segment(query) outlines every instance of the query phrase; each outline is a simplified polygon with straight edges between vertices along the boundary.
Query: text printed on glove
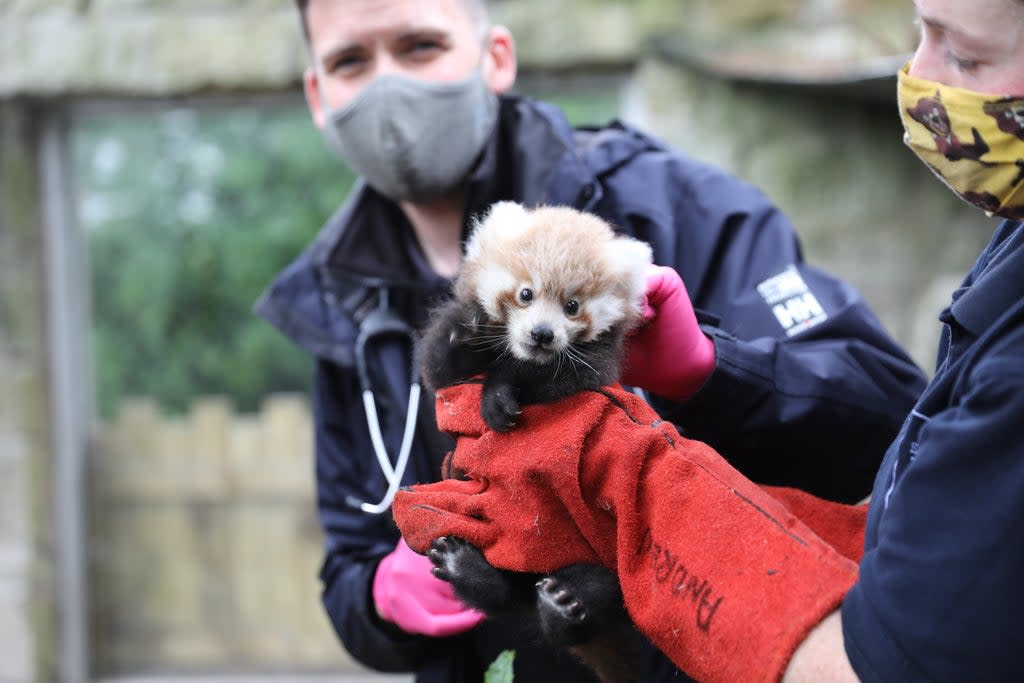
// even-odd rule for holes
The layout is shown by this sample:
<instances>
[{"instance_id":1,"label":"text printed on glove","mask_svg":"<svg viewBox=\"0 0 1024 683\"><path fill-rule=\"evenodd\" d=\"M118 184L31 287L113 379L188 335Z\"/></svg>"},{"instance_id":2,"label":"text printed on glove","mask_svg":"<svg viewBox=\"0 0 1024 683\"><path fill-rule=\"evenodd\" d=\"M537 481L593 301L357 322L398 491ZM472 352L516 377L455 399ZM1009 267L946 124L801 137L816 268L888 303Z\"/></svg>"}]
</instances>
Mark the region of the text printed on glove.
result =
<instances>
[{"instance_id":1,"label":"text printed on glove","mask_svg":"<svg viewBox=\"0 0 1024 683\"><path fill-rule=\"evenodd\" d=\"M646 530L637 555L648 555L654 571L655 580L669 590L673 597L679 599L689 599L695 607L695 617L697 626L704 632L709 631L714 618L725 596L715 596L715 590L709 581L692 574L680 560L679 556L673 553L666 547L654 539L651 532Z\"/></svg>"}]
</instances>

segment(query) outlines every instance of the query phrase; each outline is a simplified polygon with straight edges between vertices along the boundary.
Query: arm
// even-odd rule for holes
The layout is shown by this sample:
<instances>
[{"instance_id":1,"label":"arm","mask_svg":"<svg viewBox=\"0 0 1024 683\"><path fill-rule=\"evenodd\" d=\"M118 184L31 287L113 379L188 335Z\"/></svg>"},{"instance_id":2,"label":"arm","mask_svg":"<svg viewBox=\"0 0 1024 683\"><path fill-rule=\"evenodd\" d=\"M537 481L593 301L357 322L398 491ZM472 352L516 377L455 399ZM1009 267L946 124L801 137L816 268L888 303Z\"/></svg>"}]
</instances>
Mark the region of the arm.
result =
<instances>
[{"instance_id":1,"label":"arm","mask_svg":"<svg viewBox=\"0 0 1024 683\"><path fill-rule=\"evenodd\" d=\"M882 455L925 383L922 373L884 330L858 293L849 284L805 264L794 229L786 217L758 191L720 171L668 153L644 155L630 172L626 166L609 184L615 193L608 204L619 204L631 231L654 246L656 263L678 270L716 351L716 367L705 385L686 403L658 402L659 412L681 425L687 435L711 443L748 476L762 482L798 486L829 498L853 501L865 496ZM789 272L789 284L803 283L813 300L785 298L770 304L773 278ZM672 199L649 208L634 202L650 197L654 191ZM825 316L809 315L811 325L800 331L800 318L814 312L816 303ZM825 438L830 443L827 458L819 446ZM777 292L787 280L774 280ZM785 460L765 455L785 453Z\"/></svg>"},{"instance_id":2,"label":"arm","mask_svg":"<svg viewBox=\"0 0 1024 683\"><path fill-rule=\"evenodd\" d=\"M783 677L782 683L860 683L860 680L854 672L844 649L842 629L839 611L834 611L812 630L807 637L796 649Z\"/></svg>"},{"instance_id":3,"label":"arm","mask_svg":"<svg viewBox=\"0 0 1024 683\"><path fill-rule=\"evenodd\" d=\"M850 660L852 656L866 681L901 680L958 681L1004 680L1013 677L1022 640L1014 625L1023 606L1017 587L1024 560L1019 542L1019 521L1024 513L1019 425L1024 416L1024 379L1018 359L993 366L976 375L958 407L932 414L918 436L914 465L906 468L879 524L878 544L868 550L861 568L861 580L851 591L840 612L834 612L818 625L796 650L782 683L859 681Z\"/></svg>"},{"instance_id":4,"label":"arm","mask_svg":"<svg viewBox=\"0 0 1024 683\"><path fill-rule=\"evenodd\" d=\"M573 562L598 563L617 571L626 606L637 627L678 666L695 678L710 683L780 680L793 652L815 626L836 609L857 575L855 562L826 540L835 527L856 534L857 525L843 526L850 518L863 520L863 510L791 494L779 499L746 480L704 444L683 439L636 397L623 393L577 395L557 404L526 406L523 426L507 436L484 432L479 416L468 409L480 388L464 385L446 390L438 399L451 408L442 417L462 434L452 460L471 479L420 486L395 498L395 516L411 547L424 551L433 539L446 535L460 536L481 549L495 567L541 572ZM806 514L817 512L818 535L782 502L789 499ZM838 523L822 525L827 517Z\"/></svg>"},{"instance_id":5,"label":"arm","mask_svg":"<svg viewBox=\"0 0 1024 683\"><path fill-rule=\"evenodd\" d=\"M928 418L922 421L912 461L900 463L895 485L888 493L893 468L889 467L874 498L877 538L870 538L861 566L859 581L842 605L843 638L850 660L863 680L870 683L896 679L906 681L996 681L1016 679L1024 637L1017 626L1024 601L1019 585L1024 568L1024 546L1020 542L1020 520L1024 518L1024 450L1020 428L1024 415L1024 368L1020 356L1024 335L1019 332L1005 344L1005 362L988 362L983 369L960 377L947 405L945 392L939 392L942 406L933 412L926 398L919 412ZM1000 351L989 346L989 358Z\"/></svg>"},{"instance_id":6,"label":"arm","mask_svg":"<svg viewBox=\"0 0 1024 683\"><path fill-rule=\"evenodd\" d=\"M803 525L813 507L800 513L780 495L757 489L701 444L680 439L628 394L600 412L581 395L560 405L528 407L523 429L502 438L486 439L471 410L450 410L444 416L461 438L453 460L474 479L419 487L396 498L396 518L414 549L446 534L460 535L481 548L492 564L529 572L574 561L597 561L618 571L626 603L637 626L682 668L705 681L850 681L853 672L866 683L890 681L1014 681L1024 640L1018 625L1024 594L1017 589L1024 566L1024 546L1018 541L1024 512L1024 453L1019 430L1024 416L1024 335L1018 331L1000 344L985 344L985 365L939 383L924 396L880 474L865 552L858 569L848 545L827 533L843 525ZM849 517L837 503L822 503L837 523ZM519 454L516 460L489 456L503 446Z\"/></svg>"}]
</instances>

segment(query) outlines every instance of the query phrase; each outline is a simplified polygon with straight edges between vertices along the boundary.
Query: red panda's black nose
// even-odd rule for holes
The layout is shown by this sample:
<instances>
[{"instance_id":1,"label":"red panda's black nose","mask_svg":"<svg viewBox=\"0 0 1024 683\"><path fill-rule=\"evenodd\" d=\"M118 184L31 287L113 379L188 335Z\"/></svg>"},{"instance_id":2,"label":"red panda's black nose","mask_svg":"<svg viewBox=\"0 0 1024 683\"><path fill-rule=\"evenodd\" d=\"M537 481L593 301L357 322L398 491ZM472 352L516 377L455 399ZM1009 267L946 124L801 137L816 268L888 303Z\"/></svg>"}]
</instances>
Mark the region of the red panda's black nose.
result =
<instances>
[{"instance_id":1,"label":"red panda's black nose","mask_svg":"<svg viewBox=\"0 0 1024 683\"><path fill-rule=\"evenodd\" d=\"M531 336L535 342L541 345L549 345L554 339L554 332L549 326L536 326L531 332Z\"/></svg>"}]
</instances>

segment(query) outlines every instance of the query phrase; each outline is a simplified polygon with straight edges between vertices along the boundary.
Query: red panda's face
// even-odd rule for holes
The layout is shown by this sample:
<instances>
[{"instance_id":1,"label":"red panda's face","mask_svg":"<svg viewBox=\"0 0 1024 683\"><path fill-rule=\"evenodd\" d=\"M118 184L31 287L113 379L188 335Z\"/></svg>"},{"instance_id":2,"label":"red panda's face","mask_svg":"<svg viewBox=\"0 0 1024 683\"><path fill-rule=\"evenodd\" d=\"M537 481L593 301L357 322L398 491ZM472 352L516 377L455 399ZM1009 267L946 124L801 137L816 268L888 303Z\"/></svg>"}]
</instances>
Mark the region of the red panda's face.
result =
<instances>
[{"instance_id":1,"label":"red panda's face","mask_svg":"<svg viewBox=\"0 0 1024 683\"><path fill-rule=\"evenodd\" d=\"M526 273L527 277L519 278L514 286L503 291L498 300L500 318L504 324L507 348L517 359L539 363L547 363L577 344L592 341L600 331L606 330L625 319L627 303L618 298L611 292L589 292L579 288L561 286L557 283L546 282L537 274Z\"/></svg>"},{"instance_id":2,"label":"red panda's face","mask_svg":"<svg viewBox=\"0 0 1024 683\"><path fill-rule=\"evenodd\" d=\"M581 346L614 328L630 328L640 320L646 269L651 260L650 247L639 241L615 235L611 228L597 217L566 208L545 208L528 212L519 205L505 202L496 205L477 227L469 244L457 295L475 297L489 317L495 339L515 359L534 363L587 362Z\"/></svg>"}]
</instances>

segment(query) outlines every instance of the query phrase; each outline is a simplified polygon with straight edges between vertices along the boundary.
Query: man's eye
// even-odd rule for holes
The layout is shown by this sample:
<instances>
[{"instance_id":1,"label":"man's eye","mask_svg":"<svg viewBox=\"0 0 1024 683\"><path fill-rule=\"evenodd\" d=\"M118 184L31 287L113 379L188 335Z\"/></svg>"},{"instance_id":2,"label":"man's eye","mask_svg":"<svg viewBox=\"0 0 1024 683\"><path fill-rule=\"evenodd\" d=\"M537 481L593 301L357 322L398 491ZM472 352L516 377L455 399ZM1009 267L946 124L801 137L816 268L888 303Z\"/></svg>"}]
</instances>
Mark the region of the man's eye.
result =
<instances>
[{"instance_id":1,"label":"man's eye","mask_svg":"<svg viewBox=\"0 0 1024 683\"><path fill-rule=\"evenodd\" d=\"M422 51L425 50L433 50L440 49L441 45L437 41L429 40L416 41L412 46L412 50Z\"/></svg>"},{"instance_id":2,"label":"man's eye","mask_svg":"<svg viewBox=\"0 0 1024 683\"><path fill-rule=\"evenodd\" d=\"M413 42L406 48L406 56L415 60L424 60L431 59L436 56L442 49L442 45L436 41L426 40Z\"/></svg>"},{"instance_id":3,"label":"man's eye","mask_svg":"<svg viewBox=\"0 0 1024 683\"><path fill-rule=\"evenodd\" d=\"M967 58L962 58L951 52L947 51L946 56L946 61L962 72L971 72L977 70L980 65L979 61Z\"/></svg>"},{"instance_id":4,"label":"man's eye","mask_svg":"<svg viewBox=\"0 0 1024 683\"><path fill-rule=\"evenodd\" d=\"M329 63L327 69L327 73L347 73L355 70L365 63L365 58L357 55L346 55L338 58Z\"/></svg>"}]
</instances>

